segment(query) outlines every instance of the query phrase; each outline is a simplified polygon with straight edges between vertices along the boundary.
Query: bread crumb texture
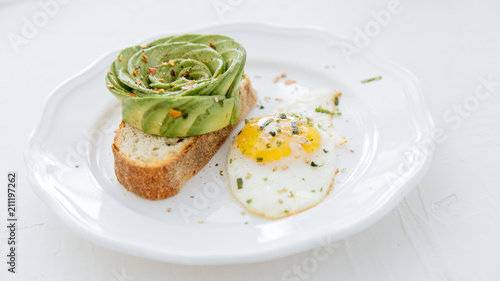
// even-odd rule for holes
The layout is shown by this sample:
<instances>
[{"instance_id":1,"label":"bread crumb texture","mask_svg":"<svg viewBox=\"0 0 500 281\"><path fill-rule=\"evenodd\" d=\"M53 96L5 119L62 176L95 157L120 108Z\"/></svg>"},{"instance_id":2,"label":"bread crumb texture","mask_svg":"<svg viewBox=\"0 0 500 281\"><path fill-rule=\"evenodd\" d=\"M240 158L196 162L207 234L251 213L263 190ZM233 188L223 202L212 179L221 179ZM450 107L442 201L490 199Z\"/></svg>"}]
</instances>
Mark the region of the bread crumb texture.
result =
<instances>
[{"instance_id":1,"label":"bread crumb texture","mask_svg":"<svg viewBox=\"0 0 500 281\"><path fill-rule=\"evenodd\" d=\"M132 126L123 123L116 137L115 142L119 144L120 151L127 156L130 160L146 163L154 163L167 160L170 158L180 154L185 147L190 143L194 137L180 138L169 138L147 134L140 130Z\"/></svg>"}]
</instances>

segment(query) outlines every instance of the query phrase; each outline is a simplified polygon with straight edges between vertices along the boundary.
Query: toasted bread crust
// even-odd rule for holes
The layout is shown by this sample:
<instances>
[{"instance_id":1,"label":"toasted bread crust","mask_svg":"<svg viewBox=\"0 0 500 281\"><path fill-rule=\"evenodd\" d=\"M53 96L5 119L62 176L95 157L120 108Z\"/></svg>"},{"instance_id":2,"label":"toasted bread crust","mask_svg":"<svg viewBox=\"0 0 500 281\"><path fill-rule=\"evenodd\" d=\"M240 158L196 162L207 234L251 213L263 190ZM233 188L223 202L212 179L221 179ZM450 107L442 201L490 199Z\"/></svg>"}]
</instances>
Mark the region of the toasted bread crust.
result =
<instances>
[{"instance_id":1,"label":"toasted bread crust","mask_svg":"<svg viewBox=\"0 0 500 281\"><path fill-rule=\"evenodd\" d=\"M117 136L120 134L120 130L128 125L122 121L115 137L112 147L114 161L115 173L119 182L128 190L142 197L153 200L162 199L176 195L186 181L201 170L210 160L227 138L231 132L233 128L229 125L220 130L187 139L187 143L181 153L175 156L160 162L148 163L132 160L120 151L120 143ZM250 82L247 77L240 84L241 111L240 120L248 113L256 102L257 98L256 92L251 86Z\"/></svg>"}]
</instances>

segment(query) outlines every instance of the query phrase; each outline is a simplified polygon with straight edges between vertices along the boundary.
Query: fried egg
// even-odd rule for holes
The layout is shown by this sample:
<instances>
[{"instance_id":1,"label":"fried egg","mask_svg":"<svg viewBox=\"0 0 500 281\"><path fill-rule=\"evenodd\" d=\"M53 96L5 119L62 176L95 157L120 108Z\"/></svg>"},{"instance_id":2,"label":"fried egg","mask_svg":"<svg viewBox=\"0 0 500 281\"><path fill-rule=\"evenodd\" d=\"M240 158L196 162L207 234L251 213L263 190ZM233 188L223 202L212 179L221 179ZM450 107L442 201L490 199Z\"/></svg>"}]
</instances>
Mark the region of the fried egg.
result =
<instances>
[{"instance_id":1,"label":"fried egg","mask_svg":"<svg viewBox=\"0 0 500 281\"><path fill-rule=\"evenodd\" d=\"M331 190L337 169L336 165L335 146L344 142L343 137L339 136L333 127L332 118L336 115L340 115L336 107L340 93L334 90L322 89L311 92L300 98L293 100L274 109L271 115L245 120L245 125L236 137L231 146L228 156L227 168L231 191L236 199L250 212L269 218L275 219L293 215L317 205Z\"/></svg>"}]
</instances>

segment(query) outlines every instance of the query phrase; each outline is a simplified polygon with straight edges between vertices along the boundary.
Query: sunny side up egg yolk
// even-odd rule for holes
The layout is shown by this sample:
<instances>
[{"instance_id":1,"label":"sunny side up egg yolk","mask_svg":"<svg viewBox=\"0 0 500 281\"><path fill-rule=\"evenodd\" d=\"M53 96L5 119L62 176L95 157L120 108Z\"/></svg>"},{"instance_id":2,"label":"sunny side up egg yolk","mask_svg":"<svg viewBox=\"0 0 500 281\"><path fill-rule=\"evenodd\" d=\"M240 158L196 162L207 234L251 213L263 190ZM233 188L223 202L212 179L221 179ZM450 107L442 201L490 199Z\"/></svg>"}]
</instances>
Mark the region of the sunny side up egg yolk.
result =
<instances>
[{"instance_id":1,"label":"sunny side up egg yolk","mask_svg":"<svg viewBox=\"0 0 500 281\"><path fill-rule=\"evenodd\" d=\"M301 146L304 151L309 154L315 151L321 144L321 140L320 133L313 125L311 120L304 121L282 113L274 116L268 116L255 119L247 123L237 137L237 146L243 155L247 156L253 159L257 162L268 162L278 160L283 157L289 156L292 151L290 144L295 143Z\"/></svg>"}]
</instances>

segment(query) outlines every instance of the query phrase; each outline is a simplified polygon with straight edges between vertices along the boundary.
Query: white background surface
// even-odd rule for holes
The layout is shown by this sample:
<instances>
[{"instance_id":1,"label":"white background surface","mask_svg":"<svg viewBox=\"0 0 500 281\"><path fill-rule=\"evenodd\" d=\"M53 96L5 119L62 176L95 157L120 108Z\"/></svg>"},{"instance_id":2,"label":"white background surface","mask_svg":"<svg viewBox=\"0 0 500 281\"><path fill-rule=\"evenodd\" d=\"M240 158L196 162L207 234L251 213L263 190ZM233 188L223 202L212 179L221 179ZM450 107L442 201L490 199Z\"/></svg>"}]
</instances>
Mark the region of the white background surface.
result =
<instances>
[{"instance_id":1,"label":"white background surface","mask_svg":"<svg viewBox=\"0 0 500 281\"><path fill-rule=\"evenodd\" d=\"M474 91L481 85L481 77L500 82L500 1L399 1L403 11L393 15L389 23L369 39L368 48L406 67L418 77L428 95L437 127L444 129L448 138L436 148L433 165L422 183L388 215L370 228L341 242L336 250L312 269L306 265L313 255L311 251L269 262L226 266L189 266L161 263L118 253L85 241L65 227L29 187L22 151L49 93L59 84L85 67L106 51L129 44L149 35L206 24L240 20L299 25L315 25L352 39L358 29L363 29L375 19L372 13L385 9L390 1L252 1L248 0L170 1L67 1L23 43L16 47L9 41L9 34L22 35L23 25L44 11L42 5L50 0L32 1L1 0L0 5L0 80L2 85L0 109L1 139L0 175L3 179L8 171L17 171L19 189L18 274L7 273L5 262L0 267L0 280L275 280L325 280L500 280L500 83L494 84L490 96L474 105ZM3 190L0 194L0 218L6 219L6 181L2 180ZM0 233L0 255L5 257L7 231L4 227ZM215 5L229 9L218 13Z\"/></svg>"}]
</instances>

